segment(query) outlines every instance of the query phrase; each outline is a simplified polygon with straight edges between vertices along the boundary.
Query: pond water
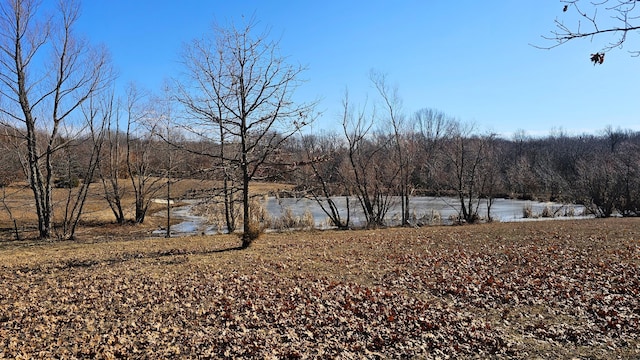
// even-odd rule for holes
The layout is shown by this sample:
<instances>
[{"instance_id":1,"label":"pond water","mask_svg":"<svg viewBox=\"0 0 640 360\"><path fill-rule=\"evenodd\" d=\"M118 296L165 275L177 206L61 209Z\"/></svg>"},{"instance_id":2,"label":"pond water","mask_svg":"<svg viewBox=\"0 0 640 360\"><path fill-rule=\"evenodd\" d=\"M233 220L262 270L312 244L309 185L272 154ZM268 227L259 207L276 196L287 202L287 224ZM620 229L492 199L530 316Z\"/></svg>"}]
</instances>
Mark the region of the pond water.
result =
<instances>
[{"instance_id":1,"label":"pond water","mask_svg":"<svg viewBox=\"0 0 640 360\"><path fill-rule=\"evenodd\" d=\"M551 202L542 202L508 199L494 199L491 209L491 216L494 220L504 222L542 220L549 220L551 217L542 217L542 213L552 214L554 219L574 219L590 217L582 214L586 211L584 206ZM410 202L410 209L411 219L414 224L450 224L459 211L460 206L458 200L454 198L438 197L411 197ZM304 198L286 198L268 197L263 200L262 204L272 218L282 217L288 210L296 217L303 217L308 211L313 217L316 228L323 229L330 228L328 218L320 206L315 200ZM208 223L204 217L192 215L191 209L199 200L188 200L186 205L172 209L172 216L181 222L171 227L172 235L214 234L220 232L224 232L224 229L217 229L215 225ZM364 225L365 221L360 205L355 198L349 198L350 224L355 227ZM401 212L398 198L392 198L392 204L386 216L387 224L392 226L400 224ZM336 197L332 199L340 210L342 218L346 219L347 205L345 197ZM480 200L479 214L482 218L487 218L487 200ZM166 230L160 229L153 232L157 235L164 235ZM529 210L531 216L524 218L525 209Z\"/></svg>"},{"instance_id":2,"label":"pond water","mask_svg":"<svg viewBox=\"0 0 640 360\"><path fill-rule=\"evenodd\" d=\"M583 214L585 209L579 205L569 205L552 202L542 202L508 199L494 199L491 209L491 216L495 221L506 222L540 219L544 212L555 214L555 217L570 217L574 218ZM454 198L440 197L412 197L409 203L411 218L415 221L439 220L445 224L458 215L460 207L459 200ZM327 216L315 200L303 198L299 199L291 198L277 198L271 197L266 199L264 205L271 216L283 216L285 209L290 209L295 216L301 216L307 211L312 213L317 228L327 224ZM386 216L387 224L391 226L400 224L401 215L400 198L391 198L391 206ZM363 213L357 199L349 198L349 206L351 213L350 220L354 226L363 225L365 221ZM346 199L342 197L337 197L332 199L341 211L341 216L346 219ZM487 218L487 200L480 200L479 217ZM530 209L531 216L525 220L524 213L525 208Z\"/></svg>"}]
</instances>

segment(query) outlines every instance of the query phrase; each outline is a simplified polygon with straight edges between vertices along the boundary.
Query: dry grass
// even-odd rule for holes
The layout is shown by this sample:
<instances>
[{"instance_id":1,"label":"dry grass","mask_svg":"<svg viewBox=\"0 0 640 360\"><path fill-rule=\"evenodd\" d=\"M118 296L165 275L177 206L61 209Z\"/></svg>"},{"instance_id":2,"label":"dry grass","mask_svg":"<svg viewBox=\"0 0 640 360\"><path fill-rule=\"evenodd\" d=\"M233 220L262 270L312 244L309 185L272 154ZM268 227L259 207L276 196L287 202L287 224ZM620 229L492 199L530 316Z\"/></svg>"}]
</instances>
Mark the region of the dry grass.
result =
<instances>
[{"instance_id":1,"label":"dry grass","mask_svg":"<svg viewBox=\"0 0 640 360\"><path fill-rule=\"evenodd\" d=\"M0 192L0 199L3 198L17 222L19 229L24 233L20 236L28 238L35 236L34 230L37 226L37 219L35 207L33 203L33 194L26 183L15 183L3 189L4 197ZM114 222L115 218L104 197L104 191L101 183L92 183L83 211L82 222L87 226L80 232L89 233L97 233L98 237L104 235L98 228L105 226L110 229L115 229L109 225ZM219 188L219 182L205 180L185 179L172 184L171 196L178 199L188 197L193 190L203 190ZM154 230L165 221L161 217L155 218L153 214L162 211L166 206L152 202L144 225L139 226L134 232L147 234ZM70 190L74 195L77 189L53 189L54 213L54 222L59 222L64 216L64 209ZM122 178L121 182L124 192L123 203L126 217L130 219L134 218L134 195L130 180ZM272 183L256 183L251 185L250 192L255 195L266 194L273 191L292 188L291 185ZM10 232L14 225L5 207L0 204L0 239L14 236ZM161 187L151 198L166 198L166 188Z\"/></svg>"},{"instance_id":2,"label":"dry grass","mask_svg":"<svg viewBox=\"0 0 640 360\"><path fill-rule=\"evenodd\" d=\"M266 234L246 250L235 250L240 241L234 235L164 239L125 234L135 227L121 228L120 235L104 231L102 236L81 236L77 242L5 242L0 244L0 357L116 357L154 358L158 357L211 358L236 357L341 357L362 358L389 357L600 358L640 358L640 219L609 219L601 220L506 223L450 227Z\"/></svg>"}]
</instances>

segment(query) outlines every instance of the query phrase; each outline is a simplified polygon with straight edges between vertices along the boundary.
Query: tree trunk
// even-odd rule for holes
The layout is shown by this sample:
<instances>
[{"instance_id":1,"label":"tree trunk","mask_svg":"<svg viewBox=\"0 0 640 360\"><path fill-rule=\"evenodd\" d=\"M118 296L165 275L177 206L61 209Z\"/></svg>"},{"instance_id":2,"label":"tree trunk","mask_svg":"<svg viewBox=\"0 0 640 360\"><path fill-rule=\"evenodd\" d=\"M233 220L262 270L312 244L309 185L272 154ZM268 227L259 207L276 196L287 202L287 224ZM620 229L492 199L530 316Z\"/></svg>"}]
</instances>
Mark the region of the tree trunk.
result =
<instances>
[{"instance_id":1,"label":"tree trunk","mask_svg":"<svg viewBox=\"0 0 640 360\"><path fill-rule=\"evenodd\" d=\"M171 172L169 169L167 176L168 176L167 183L167 198L166 209L167 217L166 228L166 232L165 237L170 239L171 235L171 182ZM168 162L171 163L171 161Z\"/></svg>"},{"instance_id":2,"label":"tree trunk","mask_svg":"<svg viewBox=\"0 0 640 360\"><path fill-rule=\"evenodd\" d=\"M246 162L246 155L243 151L242 158L242 162L241 166L243 177L243 225L242 248L244 249L248 248L251 244L255 236L252 232L252 226L256 226L253 224L251 224L250 215L249 190L249 180L250 180L247 163Z\"/></svg>"}]
</instances>

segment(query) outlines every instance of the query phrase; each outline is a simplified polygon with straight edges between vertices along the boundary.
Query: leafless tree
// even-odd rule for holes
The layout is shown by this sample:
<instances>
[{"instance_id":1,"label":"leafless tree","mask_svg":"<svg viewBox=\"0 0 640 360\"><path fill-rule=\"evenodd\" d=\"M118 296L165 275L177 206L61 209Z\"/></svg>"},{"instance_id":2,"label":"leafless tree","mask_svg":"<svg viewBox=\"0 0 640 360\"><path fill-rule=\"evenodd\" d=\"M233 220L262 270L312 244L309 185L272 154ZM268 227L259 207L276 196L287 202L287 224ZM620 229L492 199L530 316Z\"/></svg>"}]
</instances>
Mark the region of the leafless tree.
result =
<instances>
[{"instance_id":1,"label":"leafless tree","mask_svg":"<svg viewBox=\"0 0 640 360\"><path fill-rule=\"evenodd\" d=\"M67 159L72 158L72 153L77 152L81 152L84 160L79 166L78 175L70 173L71 167L66 167L69 171L66 175L65 180L70 181L73 176L77 176L83 180L79 182L77 190L70 186L68 186L62 222L62 229L61 238L73 239L82 216L84 207L95 172L98 166L107 127L106 127L109 109L100 108L101 102L91 97L82 106L82 111L85 122L85 127L86 131L77 139L69 144L64 150Z\"/></svg>"},{"instance_id":2,"label":"leafless tree","mask_svg":"<svg viewBox=\"0 0 640 360\"><path fill-rule=\"evenodd\" d=\"M412 168L415 164L415 160L417 153L413 147L415 142L412 136L414 134L405 117L401 112L402 104L397 88L390 87L385 74L373 71L370 74L370 79L376 88L382 100L386 118L392 129L393 154L395 159L385 165L397 168L397 185L401 208L401 225L405 226L409 225L410 217L410 199L413 188L411 180Z\"/></svg>"},{"instance_id":3,"label":"leafless tree","mask_svg":"<svg viewBox=\"0 0 640 360\"><path fill-rule=\"evenodd\" d=\"M182 153L179 151L180 145L184 140L175 125L172 96L171 95L171 90L168 84L164 85L162 95L154 101L157 115L154 120L158 129L158 135L163 141L164 148L161 161L163 163L166 193L166 220L165 237L171 237L171 219L172 197L172 185L180 181L180 176L174 176L180 161L179 155Z\"/></svg>"},{"instance_id":4,"label":"leafless tree","mask_svg":"<svg viewBox=\"0 0 640 360\"><path fill-rule=\"evenodd\" d=\"M609 126L601 136L588 138L590 149L578 160L576 165L578 176L575 184L577 199L585 204L589 210L599 217L607 217L617 214L624 216L638 216L640 208L640 158L638 150L640 150L640 137L630 132L617 131L613 134Z\"/></svg>"},{"instance_id":5,"label":"leafless tree","mask_svg":"<svg viewBox=\"0 0 640 360\"><path fill-rule=\"evenodd\" d=\"M488 148L493 135L483 136L479 136L474 133L475 129L475 125L471 123L466 123L456 122L453 126L453 130L450 138L447 143L445 151L449 164L451 175L451 180L450 184L455 191L458 199L460 208L459 213L459 220L469 223L473 223L479 219L478 214L480 203L480 195L482 195L482 170L487 160Z\"/></svg>"},{"instance_id":6,"label":"leafless tree","mask_svg":"<svg viewBox=\"0 0 640 360\"><path fill-rule=\"evenodd\" d=\"M39 238L50 238L52 234L53 202L52 195L53 169L52 158L57 151L65 147L67 143L60 140L60 130L65 123L70 129L80 107L90 96L102 89L109 77L108 58L104 50L92 48L83 38L74 35L74 27L79 17L79 7L76 1L59 1L55 16L47 16L38 0L4 0L0 5L0 90L3 100L0 112L20 130L26 146L26 167L30 187L33 192L38 222ZM39 137L38 132L46 135Z\"/></svg>"},{"instance_id":7,"label":"leafless tree","mask_svg":"<svg viewBox=\"0 0 640 360\"><path fill-rule=\"evenodd\" d=\"M480 165L479 169L480 187L480 195L486 202L486 221L490 222L494 220L491 212L495 199L504 187L503 165L505 161L504 157L503 150L495 134L486 134L481 137L481 141L484 142L483 150L485 159Z\"/></svg>"},{"instance_id":8,"label":"leafless tree","mask_svg":"<svg viewBox=\"0 0 640 360\"><path fill-rule=\"evenodd\" d=\"M385 217L391 206L391 194L390 190L398 174L397 168L389 163L391 159L385 156L392 152L390 148L392 138L383 133L374 134L373 129L375 122L375 107L371 113L367 113L366 105L356 113L349 102L348 92L346 92L343 101L343 118L342 123L344 136L347 142L348 160L350 176L345 177L349 184L350 189L360 204L364 214L367 227L385 226Z\"/></svg>"},{"instance_id":9,"label":"leafless tree","mask_svg":"<svg viewBox=\"0 0 640 360\"><path fill-rule=\"evenodd\" d=\"M148 92L138 90L133 84L127 92L126 115L127 119L126 140L126 162L128 177L131 182L135 199L135 214L134 223L139 224L143 223L154 195L160 191L165 184L161 172L161 161L162 155L155 150L161 142L159 134L162 115L153 109L150 103Z\"/></svg>"},{"instance_id":10,"label":"leafless tree","mask_svg":"<svg viewBox=\"0 0 640 360\"><path fill-rule=\"evenodd\" d=\"M444 167L441 154L443 140L447 139L451 134L454 120L442 112L434 109L424 108L414 112L412 121L416 129L418 139L417 140L420 145L417 151L421 153L420 168L421 185L424 189L434 191L439 187L435 180L438 174Z\"/></svg>"},{"instance_id":11,"label":"leafless tree","mask_svg":"<svg viewBox=\"0 0 640 360\"><path fill-rule=\"evenodd\" d=\"M213 176L222 178L222 187L211 194L213 198L222 197L225 225L228 233L233 233L237 227L237 205L242 201L238 197L242 190L239 169L239 153L236 139L225 124L224 118L229 111L225 107L227 103L217 100L222 96L227 96L226 81L227 73L217 69L224 69L224 59L220 58L218 64L211 64L207 53L215 50L208 41L203 40L194 42L193 46L185 51L184 61L188 74L188 80L178 84L178 101L183 104L187 113L192 116L182 125L189 133L194 134L207 146L195 148L186 148L188 152L209 158L213 165L205 172Z\"/></svg>"},{"instance_id":12,"label":"leafless tree","mask_svg":"<svg viewBox=\"0 0 640 360\"><path fill-rule=\"evenodd\" d=\"M16 240L20 240L20 233L18 227L18 220L14 216L12 206L10 204L10 199L16 190L9 190L9 186L22 178L23 172L19 156L21 152L22 146L15 140L20 140L19 133L14 129L7 126L0 125L0 203L2 203L2 207L8 215L10 220L13 224L14 232Z\"/></svg>"},{"instance_id":13,"label":"leafless tree","mask_svg":"<svg viewBox=\"0 0 640 360\"><path fill-rule=\"evenodd\" d=\"M620 128L614 130L612 126L608 124L605 128L603 132L604 137L608 140L611 153L612 152L616 152L619 146L625 142L630 136L629 132L624 131Z\"/></svg>"},{"instance_id":14,"label":"leafless tree","mask_svg":"<svg viewBox=\"0 0 640 360\"><path fill-rule=\"evenodd\" d=\"M616 153L620 165L619 182L621 195L616 202L616 207L622 216L640 216L640 141L625 141Z\"/></svg>"},{"instance_id":15,"label":"leafless tree","mask_svg":"<svg viewBox=\"0 0 640 360\"><path fill-rule=\"evenodd\" d=\"M267 32L256 33L257 22L253 18L241 27L233 25L226 28L214 26L213 35L194 41L186 48L183 58L189 82L181 86L180 100L192 114L197 114L199 119L209 123L208 131L220 131L221 144L233 143L237 151L221 153L221 159L240 170L243 213L243 225L242 248L248 247L253 240L251 232L249 184L276 149L311 120L312 104L295 104L292 95L300 83L303 67L290 65L278 51L278 43L270 40Z\"/></svg>"},{"instance_id":16,"label":"leafless tree","mask_svg":"<svg viewBox=\"0 0 640 360\"><path fill-rule=\"evenodd\" d=\"M113 213L117 223L121 225L125 223L126 219L123 204L123 198L125 195L125 188L121 182L121 179L125 178L127 173L126 148L126 134L120 130L120 114L119 103L112 94L104 99L103 108L105 113L106 121L105 150L99 159L98 174L103 185L104 197Z\"/></svg>"},{"instance_id":17,"label":"leafless tree","mask_svg":"<svg viewBox=\"0 0 640 360\"><path fill-rule=\"evenodd\" d=\"M599 149L600 151L594 151L576 164L579 175L577 183L579 190L580 199L590 211L599 217L610 217L616 209L616 202L621 195L621 190L618 182L619 164L613 153Z\"/></svg>"},{"instance_id":18,"label":"leafless tree","mask_svg":"<svg viewBox=\"0 0 640 360\"><path fill-rule=\"evenodd\" d=\"M562 7L557 7L560 14L555 20L555 30L551 31L551 35L542 37L555 43L550 46L537 46L543 48L554 48L572 40L584 38L591 39L602 35L613 34L615 37L589 56L590 60L596 64L603 64L605 53L616 48L622 48L627 39L629 33L640 30L640 26L637 22L640 16L640 3L636 0L603 0L597 1L575 0L560 0ZM637 49L631 52L636 56L640 55Z\"/></svg>"},{"instance_id":19,"label":"leafless tree","mask_svg":"<svg viewBox=\"0 0 640 360\"><path fill-rule=\"evenodd\" d=\"M341 140L334 134L319 134L321 135L306 134L301 137L301 148L305 155L302 161L306 166L299 168L299 185L308 192L327 216L332 225L339 229L348 229L350 221L349 195L347 191L344 167L347 152ZM340 195L344 195L346 207L344 215L341 210L335 198ZM309 168L309 172L303 171Z\"/></svg>"}]
</instances>

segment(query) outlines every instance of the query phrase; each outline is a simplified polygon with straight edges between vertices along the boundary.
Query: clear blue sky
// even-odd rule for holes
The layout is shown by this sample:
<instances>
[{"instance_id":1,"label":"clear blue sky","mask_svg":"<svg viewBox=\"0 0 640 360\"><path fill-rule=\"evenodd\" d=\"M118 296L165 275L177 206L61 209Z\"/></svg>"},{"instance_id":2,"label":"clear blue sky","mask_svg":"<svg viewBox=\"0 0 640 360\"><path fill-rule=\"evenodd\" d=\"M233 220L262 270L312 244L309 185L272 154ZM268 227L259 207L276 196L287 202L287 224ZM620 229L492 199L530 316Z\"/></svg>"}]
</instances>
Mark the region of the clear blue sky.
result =
<instances>
[{"instance_id":1,"label":"clear blue sky","mask_svg":"<svg viewBox=\"0 0 640 360\"><path fill-rule=\"evenodd\" d=\"M640 58L631 57L626 49L608 53L604 65L594 66L588 61L589 53L601 50L604 39L575 41L552 50L538 50L529 44L551 45L540 37L553 29L553 19L564 16L560 2L556 0L505 0L485 1L467 0L365 1L331 0L319 1L109 0L85 0L79 30L93 42L105 44L110 50L122 87L132 81L157 92L165 79L174 77L180 73L179 54L184 44L209 32L214 21L220 24L241 20L241 16L255 17L261 25L270 27L272 36L280 41L281 51L291 62L305 64L309 69L303 76L308 80L298 91L298 100L321 99L319 109L324 113L315 127L339 130L339 114L344 90L348 87L351 99L360 102L375 95L367 76L371 68L386 73L391 84L398 87L405 114L410 114L423 107L435 108L461 120L475 122L481 130L496 132L508 137L516 130L524 130L531 135L547 135L553 129L562 129L571 134L596 133L608 125L640 131L638 90Z\"/></svg>"}]
</instances>

